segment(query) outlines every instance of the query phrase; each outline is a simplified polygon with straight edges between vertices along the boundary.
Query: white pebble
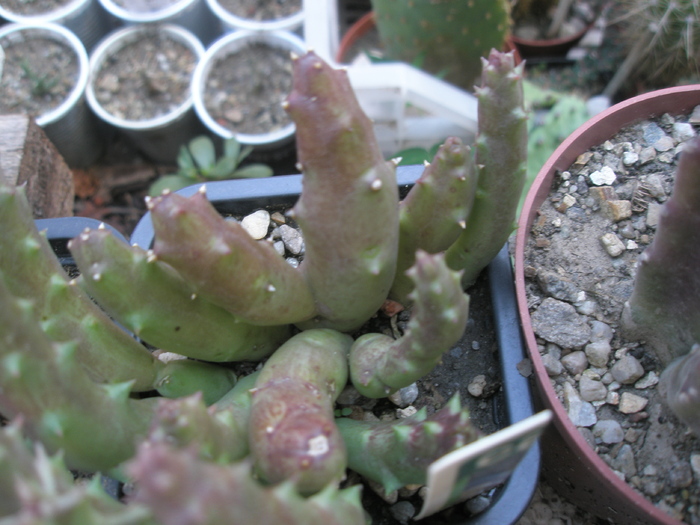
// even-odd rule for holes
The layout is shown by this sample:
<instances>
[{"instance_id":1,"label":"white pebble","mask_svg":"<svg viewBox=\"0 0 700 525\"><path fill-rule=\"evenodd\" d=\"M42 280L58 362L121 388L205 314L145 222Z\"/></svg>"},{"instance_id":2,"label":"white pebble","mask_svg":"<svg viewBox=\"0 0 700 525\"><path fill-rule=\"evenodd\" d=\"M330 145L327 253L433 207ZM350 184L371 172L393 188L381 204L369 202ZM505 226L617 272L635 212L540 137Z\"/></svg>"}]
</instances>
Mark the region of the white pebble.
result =
<instances>
[{"instance_id":1,"label":"white pebble","mask_svg":"<svg viewBox=\"0 0 700 525\"><path fill-rule=\"evenodd\" d=\"M611 185L616 179L616 175L614 171L608 166L604 166L598 171L591 173L589 177L592 183L599 186L604 186Z\"/></svg>"}]
</instances>

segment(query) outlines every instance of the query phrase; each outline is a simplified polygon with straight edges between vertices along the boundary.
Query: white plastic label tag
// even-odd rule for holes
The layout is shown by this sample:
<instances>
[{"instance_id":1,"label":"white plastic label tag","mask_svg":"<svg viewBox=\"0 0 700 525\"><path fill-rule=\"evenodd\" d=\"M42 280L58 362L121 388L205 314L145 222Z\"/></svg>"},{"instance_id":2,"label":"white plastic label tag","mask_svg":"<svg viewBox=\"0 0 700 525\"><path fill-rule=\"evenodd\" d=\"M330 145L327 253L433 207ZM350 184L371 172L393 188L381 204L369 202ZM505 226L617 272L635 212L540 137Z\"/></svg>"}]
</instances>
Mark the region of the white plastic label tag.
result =
<instances>
[{"instance_id":1,"label":"white plastic label tag","mask_svg":"<svg viewBox=\"0 0 700 525\"><path fill-rule=\"evenodd\" d=\"M427 495L420 514L413 519L422 519L456 503L473 497L502 483L507 479L530 448L539 437L552 418L551 411L545 410L528 418L458 449L433 462L428 469L427 484Z\"/></svg>"}]
</instances>

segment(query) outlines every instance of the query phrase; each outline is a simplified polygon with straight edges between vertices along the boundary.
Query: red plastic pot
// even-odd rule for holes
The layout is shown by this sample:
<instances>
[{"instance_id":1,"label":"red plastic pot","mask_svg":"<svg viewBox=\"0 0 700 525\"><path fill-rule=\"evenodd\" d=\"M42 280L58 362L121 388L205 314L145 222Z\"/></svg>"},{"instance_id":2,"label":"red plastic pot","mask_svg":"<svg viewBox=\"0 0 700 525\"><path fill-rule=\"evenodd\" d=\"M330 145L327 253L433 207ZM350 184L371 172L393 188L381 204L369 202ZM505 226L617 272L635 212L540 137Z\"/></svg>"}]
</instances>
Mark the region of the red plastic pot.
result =
<instances>
[{"instance_id":1,"label":"red plastic pot","mask_svg":"<svg viewBox=\"0 0 700 525\"><path fill-rule=\"evenodd\" d=\"M555 174L568 168L578 156L615 135L621 128L636 121L664 114L680 114L689 112L700 103L700 84L661 90L631 98L612 107L588 121L562 143L555 151L539 172L526 198L519 222L515 251L515 273L517 301L527 350L533 366L536 391L543 406L554 411L554 425L550 425L542 439L543 461L542 472L551 484L565 497L582 508L617 525L636 524L650 524L681 525L679 522L657 508L620 479L587 443L568 417L551 384L538 350L531 322L525 290L524 253L531 226L540 206L549 194Z\"/></svg>"}]
</instances>

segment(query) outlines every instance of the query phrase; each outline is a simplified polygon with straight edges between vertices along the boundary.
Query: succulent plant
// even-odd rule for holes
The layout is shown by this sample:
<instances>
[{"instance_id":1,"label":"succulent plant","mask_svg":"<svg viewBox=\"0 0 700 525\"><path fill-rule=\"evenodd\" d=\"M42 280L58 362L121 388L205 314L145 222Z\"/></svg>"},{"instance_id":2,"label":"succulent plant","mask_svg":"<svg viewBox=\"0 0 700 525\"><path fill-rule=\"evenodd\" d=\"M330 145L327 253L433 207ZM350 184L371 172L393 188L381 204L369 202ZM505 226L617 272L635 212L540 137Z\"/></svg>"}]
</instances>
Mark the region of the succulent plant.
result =
<instances>
[{"instance_id":1,"label":"succulent plant","mask_svg":"<svg viewBox=\"0 0 700 525\"><path fill-rule=\"evenodd\" d=\"M700 340L700 273L697 266L700 251L700 138L694 138L686 143L679 159L672 196L663 204L653 241L640 256L632 294L623 311L623 326L630 337L648 341L663 364L669 366L662 375L663 390L667 391L667 400L674 411L697 431L700 427L700 418L696 410L698 390L695 386L698 356L697 345Z\"/></svg>"},{"instance_id":2,"label":"succulent plant","mask_svg":"<svg viewBox=\"0 0 700 525\"><path fill-rule=\"evenodd\" d=\"M223 154L218 160L216 156L215 145L210 137L204 135L193 138L187 145L180 146L177 161L179 169L175 174L165 175L156 180L149 189L149 195L154 196L160 195L165 190L175 191L199 182L228 179L245 178L256 178L272 176L273 172L269 166L262 164L250 164L244 167L238 167L253 151L252 147L241 148L240 143L234 138L230 138L223 141Z\"/></svg>"},{"instance_id":3,"label":"succulent plant","mask_svg":"<svg viewBox=\"0 0 700 525\"><path fill-rule=\"evenodd\" d=\"M696 3L691 0L625 0L615 4L616 17L614 19L620 26L626 52L625 58L604 90L604 94L611 98L623 87L630 88L634 82L645 82L647 86L661 88L675 85L683 79L696 78L700 70L700 20L698 16Z\"/></svg>"},{"instance_id":4,"label":"succulent plant","mask_svg":"<svg viewBox=\"0 0 700 525\"><path fill-rule=\"evenodd\" d=\"M363 523L356 491L336 489L348 466L359 466L365 453L377 457L366 475L388 487L424 481L425 466L477 436L457 399L432 416L423 413L395 425L334 420L334 400L349 382L368 397L385 397L430 372L466 329L469 301L461 285L474 279L508 238L525 172L526 130L520 68L513 65L513 56L493 51L484 64L483 86L479 90L481 132L474 149L449 138L403 202L399 202L394 163L383 160L369 120L360 108L344 71L332 69L312 52L294 59L294 85L285 107L297 125L298 156L304 179L303 192L291 212L303 232L307 251L299 268L291 267L266 243L253 240L237 222L223 218L200 191L188 198L168 191L148 202L156 238L152 247L126 246L104 228L85 231L69 243L82 275L69 282L44 237L35 230L22 189L0 186L0 334L0 412L8 418L24 418L24 432L53 453L62 449L67 467L106 472L137 482L136 502L162 523L201 523L200 519L227 521L233 513L257 523ZM354 340L353 336L379 310L390 294L413 310L405 333L396 339L371 333ZM232 370L252 370L246 363L235 369L229 362L266 360L256 373L239 378ZM136 394L153 390L170 399ZM185 509L184 493L198 498ZM410 452L411 462L397 457L400 450ZM468 253L477 247L485 253L474 259ZM486 227L486 239L471 230ZM159 349L151 353L142 342Z\"/></svg>"},{"instance_id":5,"label":"succulent plant","mask_svg":"<svg viewBox=\"0 0 700 525\"><path fill-rule=\"evenodd\" d=\"M481 73L481 57L487 55L490 49L503 49L510 29L510 0L474 0L467 2L460 0L443 0L439 2L415 2L411 0L371 0L379 35L387 57L413 64L422 63L421 68L471 92Z\"/></svg>"}]
</instances>

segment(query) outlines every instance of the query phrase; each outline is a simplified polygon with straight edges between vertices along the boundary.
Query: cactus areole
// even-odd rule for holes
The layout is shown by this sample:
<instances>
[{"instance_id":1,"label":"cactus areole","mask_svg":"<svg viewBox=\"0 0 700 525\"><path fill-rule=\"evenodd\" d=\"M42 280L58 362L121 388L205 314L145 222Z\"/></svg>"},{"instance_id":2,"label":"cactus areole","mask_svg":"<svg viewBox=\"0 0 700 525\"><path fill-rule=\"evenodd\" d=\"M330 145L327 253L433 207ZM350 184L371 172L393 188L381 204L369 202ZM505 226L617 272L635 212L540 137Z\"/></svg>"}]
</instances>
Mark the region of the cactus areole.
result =
<instances>
[{"instance_id":1,"label":"cactus areole","mask_svg":"<svg viewBox=\"0 0 700 525\"><path fill-rule=\"evenodd\" d=\"M462 336L467 324L469 300L461 284L479 274L493 256L470 257L472 251L501 247L509 232L524 174L526 141L520 72L510 55L493 51L484 62L483 86L479 90L480 132L474 149L449 138L401 204L393 162L382 159L372 124L358 104L345 71L333 69L312 52L294 58L294 83L284 107L295 121L303 190L291 214L302 230L307 251L299 268L292 267L267 243L253 240L240 225L221 217L202 190L190 197L168 192L148 201L155 238L153 246L127 246L104 228L84 231L68 245L82 275L69 282L44 237L35 230L23 189L0 185L0 414L24 420L24 431L52 453L62 451L67 467L106 472L136 481L135 507L168 523L200 523L201 513L220 523L237 513L248 523L364 523L357 491L338 488L349 466L389 489L425 482L425 466L479 436L457 397L434 416L423 412L397 426L356 421L336 422L334 408L337 397L349 383L366 397L383 398L427 375ZM390 294L413 310L404 334L351 336L378 312ZM233 507L222 491L204 492L209 475L243 491ZM207 495L211 504L194 503L173 522L164 507L184 509L183 493ZM245 363L236 369L228 362L266 360L253 377L237 371L253 369ZM159 351L151 353L122 326ZM472 227L487 224L486 241ZM499 206L494 205L492 191L501 191ZM156 390L163 398L135 394ZM21 266L23 281L10 277ZM237 461L235 471L220 467ZM343 515L328 516L336 505Z\"/></svg>"}]
</instances>

